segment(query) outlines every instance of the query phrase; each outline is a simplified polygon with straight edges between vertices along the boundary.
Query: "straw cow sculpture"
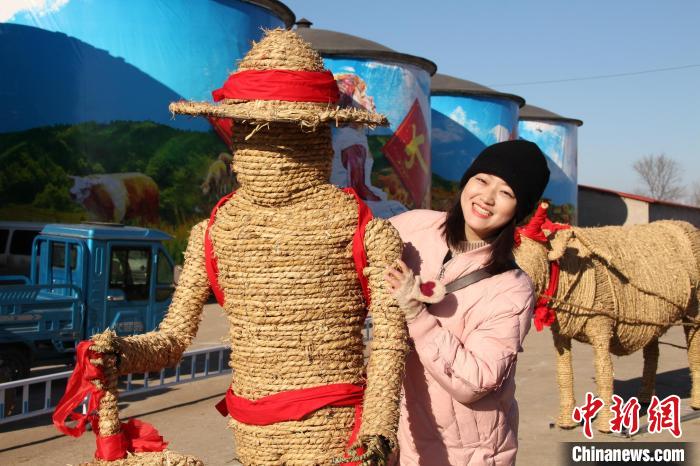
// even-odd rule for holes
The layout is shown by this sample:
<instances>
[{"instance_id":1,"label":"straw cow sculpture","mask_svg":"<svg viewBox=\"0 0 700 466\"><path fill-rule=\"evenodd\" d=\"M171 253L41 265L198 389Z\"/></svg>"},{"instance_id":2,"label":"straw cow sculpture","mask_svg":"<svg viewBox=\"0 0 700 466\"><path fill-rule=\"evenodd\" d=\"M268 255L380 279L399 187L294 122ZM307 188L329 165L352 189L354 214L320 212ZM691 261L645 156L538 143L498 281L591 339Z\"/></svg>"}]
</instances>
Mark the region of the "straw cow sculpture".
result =
<instances>
[{"instance_id":1,"label":"straw cow sculpture","mask_svg":"<svg viewBox=\"0 0 700 466\"><path fill-rule=\"evenodd\" d=\"M383 464L396 441L402 371L408 346L404 317L382 279L383 270L401 256L402 243L395 229L386 220L368 219L369 211L350 190L342 190L329 183L333 154L330 124L386 125L386 117L372 112L338 107L333 100L307 102L302 99L243 98L227 94L247 87L287 92L292 87L250 83L244 80L305 79L309 76L321 82L312 91L328 85L330 94L338 96L332 74L323 69L321 56L292 31L273 30L254 46L215 98L220 104L178 101L169 108L175 113L233 119L233 168L241 188L218 204L210 219L193 227L173 302L157 331L115 340L119 374L156 371L176 364L196 333L211 286L230 322L232 382L225 401L216 406L233 417L229 423L234 433L237 456L245 465L330 465L336 458L359 460L359 464ZM373 317L373 337L369 362L364 366L362 330L367 309ZM272 420L261 418L287 416L287 412L317 399L319 390L334 402L323 402L303 416ZM358 256L364 256L365 267L358 266Z\"/></svg>"},{"instance_id":2,"label":"straw cow sculpture","mask_svg":"<svg viewBox=\"0 0 700 466\"><path fill-rule=\"evenodd\" d=\"M690 405L695 409L700 409L700 323L698 319L698 294L700 282L700 232L689 223L678 221L657 221L645 225L586 228L569 227L548 222L545 203L521 232L521 244L515 250L517 264L530 275L541 298L535 313L535 324L539 328L550 323L557 355L557 378L560 394L560 408L557 424L567 429L577 425L571 418L575 406L571 354L571 339L592 345L594 350L597 391L605 406L597 415L595 428L607 433L612 415L610 408L613 386L613 371L611 355L628 355L642 348L644 357L643 380L638 397L641 403L648 403L654 392L658 355L658 340L673 324L682 323L685 329L692 386Z\"/></svg>"}]
</instances>

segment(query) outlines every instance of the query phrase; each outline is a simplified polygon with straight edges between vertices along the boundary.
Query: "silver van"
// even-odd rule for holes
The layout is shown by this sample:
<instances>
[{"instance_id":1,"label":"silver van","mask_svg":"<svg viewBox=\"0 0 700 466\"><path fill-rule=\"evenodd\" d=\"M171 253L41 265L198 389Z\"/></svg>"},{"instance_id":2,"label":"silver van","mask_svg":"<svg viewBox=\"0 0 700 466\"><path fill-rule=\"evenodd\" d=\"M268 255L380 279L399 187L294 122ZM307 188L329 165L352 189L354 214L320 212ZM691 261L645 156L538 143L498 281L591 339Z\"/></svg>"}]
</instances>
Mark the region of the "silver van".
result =
<instances>
[{"instance_id":1,"label":"silver van","mask_svg":"<svg viewBox=\"0 0 700 466\"><path fill-rule=\"evenodd\" d=\"M30 275L32 246L34 238L41 232L46 223L30 222L4 221L0 221L0 275L23 275L28 277Z\"/></svg>"}]
</instances>

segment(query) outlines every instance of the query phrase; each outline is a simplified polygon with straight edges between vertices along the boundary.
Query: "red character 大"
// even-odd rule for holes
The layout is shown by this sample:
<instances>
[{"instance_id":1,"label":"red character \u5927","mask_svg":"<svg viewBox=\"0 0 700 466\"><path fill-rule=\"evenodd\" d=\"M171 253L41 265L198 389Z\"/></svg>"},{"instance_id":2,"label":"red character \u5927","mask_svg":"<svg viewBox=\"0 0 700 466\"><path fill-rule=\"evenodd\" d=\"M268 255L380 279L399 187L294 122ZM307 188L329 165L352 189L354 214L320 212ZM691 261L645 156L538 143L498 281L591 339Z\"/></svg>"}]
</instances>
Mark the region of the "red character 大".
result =
<instances>
[{"instance_id":1,"label":"red character \u5927","mask_svg":"<svg viewBox=\"0 0 700 466\"><path fill-rule=\"evenodd\" d=\"M617 395L613 395L612 398L613 402L611 408L614 414L614 418L609 423L612 432L621 433L623 428L628 428L628 435L634 435L639 429L639 414L641 405L636 397L633 397L625 403L623 403L623 399Z\"/></svg>"},{"instance_id":2,"label":"red character \u5927","mask_svg":"<svg viewBox=\"0 0 700 466\"><path fill-rule=\"evenodd\" d=\"M671 395L660 401L657 396L653 396L647 412L649 422L648 429L648 433L659 433L663 430L667 430L676 438L680 438L682 433L680 423L680 398L676 395Z\"/></svg>"},{"instance_id":3,"label":"red character \u5927","mask_svg":"<svg viewBox=\"0 0 700 466\"><path fill-rule=\"evenodd\" d=\"M580 407L575 407L572 414L572 419L579 424L582 420L584 424L583 428L584 434L588 439L592 439L593 435L592 432L591 421L602 407L603 407L604 403L600 398L596 397L591 393L587 391L586 396L586 403Z\"/></svg>"}]
</instances>

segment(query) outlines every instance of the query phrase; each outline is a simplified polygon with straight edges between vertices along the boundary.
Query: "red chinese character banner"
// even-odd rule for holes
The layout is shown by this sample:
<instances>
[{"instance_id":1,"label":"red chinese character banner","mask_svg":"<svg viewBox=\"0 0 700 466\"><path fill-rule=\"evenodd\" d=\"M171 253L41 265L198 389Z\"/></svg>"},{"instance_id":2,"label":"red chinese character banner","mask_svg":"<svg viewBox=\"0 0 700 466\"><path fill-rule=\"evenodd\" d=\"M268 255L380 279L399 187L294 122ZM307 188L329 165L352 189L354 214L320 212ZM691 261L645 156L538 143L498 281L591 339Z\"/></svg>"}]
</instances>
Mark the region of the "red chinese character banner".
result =
<instances>
[{"instance_id":1,"label":"red chinese character banner","mask_svg":"<svg viewBox=\"0 0 700 466\"><path fill-rule=\"evenodd\" d=\"M429 94L430 76L427 71L414 65L382 62L374 60L326 57L325 64L335 75L341 93L341 105L354 107L381 113L387 116L391 126L371 129L350 127L334 128L333 133L334 157L331 182L339 186L350 186L356 191L378 217L389 217L413 208L430 208L431 164L431 154Z\"/></svg>"}]
</instances>

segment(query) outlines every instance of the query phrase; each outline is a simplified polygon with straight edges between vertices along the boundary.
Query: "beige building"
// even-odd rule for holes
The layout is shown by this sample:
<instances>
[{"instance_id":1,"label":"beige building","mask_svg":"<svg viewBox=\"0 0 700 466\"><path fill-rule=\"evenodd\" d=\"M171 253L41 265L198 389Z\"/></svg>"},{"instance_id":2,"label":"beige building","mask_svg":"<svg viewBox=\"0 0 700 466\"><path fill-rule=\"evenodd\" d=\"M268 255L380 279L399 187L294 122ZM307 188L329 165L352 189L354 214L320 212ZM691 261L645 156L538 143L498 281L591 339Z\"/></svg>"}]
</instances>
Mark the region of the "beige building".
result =
<instances>
[{"instance_id":1,"label":"beige building","mask_svg":"<svg viewBox=\"0 0 700 466\"><path fill-rule=\"evenodd\" d=\"M642 224L657 220L670 219L687 221L700 228L700 208L692 206L658 200L643 196L583 185L578 185L578 225L583 227L613 225L619 225Z\"/></svg>"}]
</instances>

